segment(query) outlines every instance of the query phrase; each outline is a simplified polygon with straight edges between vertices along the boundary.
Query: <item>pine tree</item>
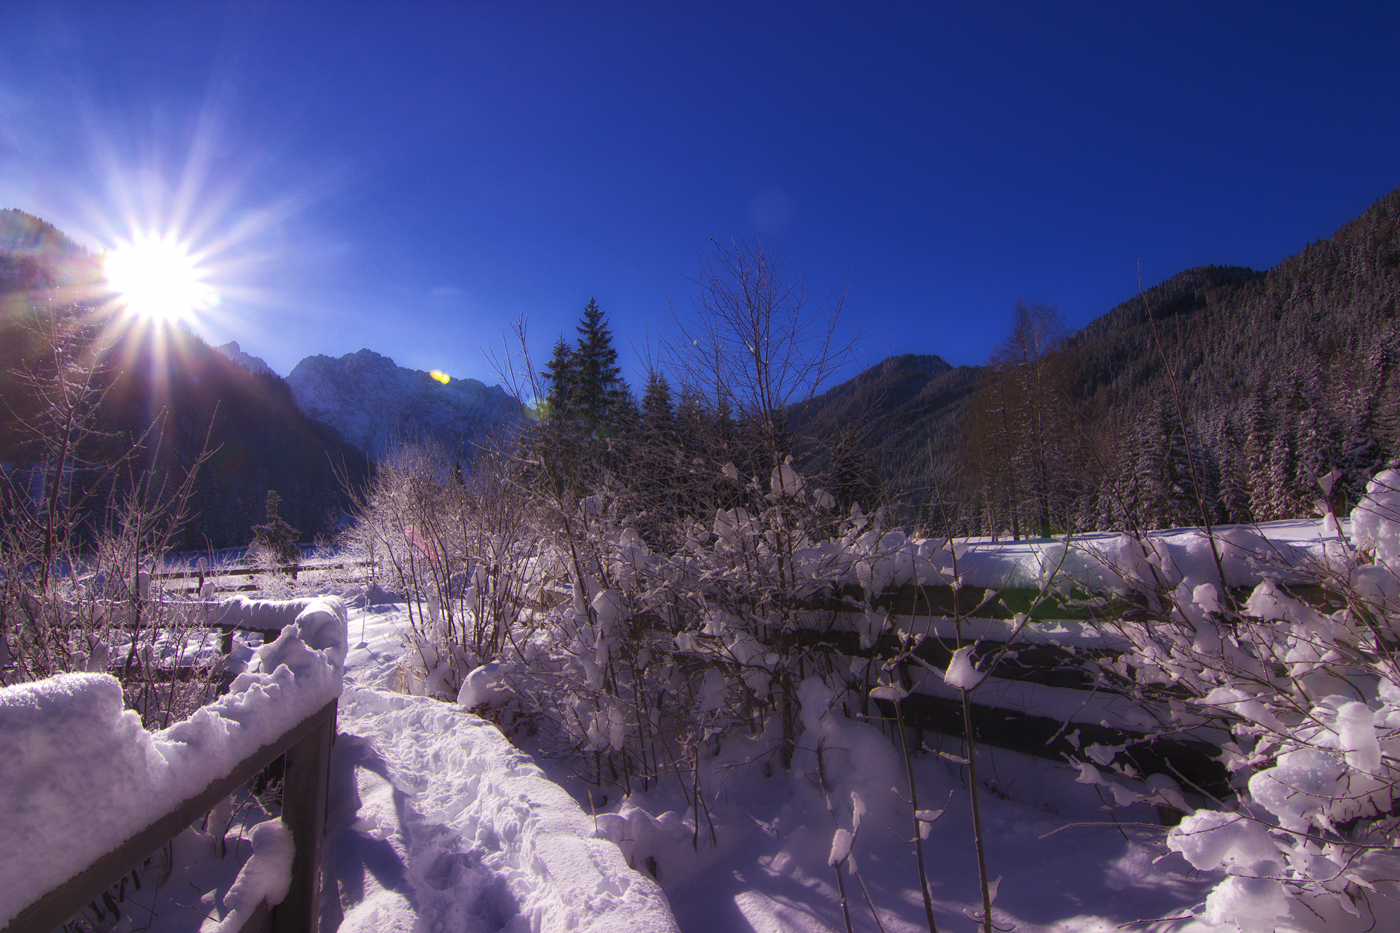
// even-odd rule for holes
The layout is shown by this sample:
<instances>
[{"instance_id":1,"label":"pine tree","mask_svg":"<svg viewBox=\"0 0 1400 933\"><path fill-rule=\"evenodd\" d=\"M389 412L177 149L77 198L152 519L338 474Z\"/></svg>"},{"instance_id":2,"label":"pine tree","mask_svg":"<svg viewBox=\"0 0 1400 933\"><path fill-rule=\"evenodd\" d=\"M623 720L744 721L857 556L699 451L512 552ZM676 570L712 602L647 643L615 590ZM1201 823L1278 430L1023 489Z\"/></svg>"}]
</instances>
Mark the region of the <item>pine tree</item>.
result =
<instances>
[{"instance_id":1,"label":"pine tree","mask_svg":"<svg viewBox=\"0 0 1400 933\"><path fill-rule=\"evenodd\" d=\"M629 443L637 434L640 429L641 415L636 401L630 389L623 383L609 393L607 408L607 422L600 430L604 436L612 438L614 442Z\"/></svg>"},{"instance_id":2,"label":"pine tree","mask_svg":"<svg viewBox=\"0 0 1400 933\"><path fill-rule=\"evenodd\" d=\"M590 299L584 310L582 321L577 327L579 339L571 358L575 380L569 400L586 431L607 435L612 427L615 407L621 402L621 394L627 391L617 363L617 353L612 344L612 336L594 299Z\"/></svg>"},{"instance_id":3,"label":"pine tree","mask_svg":"<svg viewBox=\"0 0 1400 933\"><path fill-rule=\"evenodd\" d=\"M565 422L574 416L574 407L573 400L578 380L577 365L573 351L561 334L553 348L553 353L542 375L548 386L547 400L548 406L547 417Z\"/></svg>"},{"instance_id":4,"label":"pine tree","mask_svg":"<svg viewBox=\"0 0 1400 933\"><path fill-rule=\"evenodd\" d=\"M268 489L265 500L266 522L261 525L255 525L250 528L254 533L253 546L261 548L275 556L278 561L284 564L294 564L299 556L297 547L300 531L292 526L278 514L282 497L274 490Z\"/></svg>"},{"instance_id":5,"label":"pine tree","mask_svg":"<svg viewBox=\"0 0 1400 933\"><path fill-rule=\"evenodd\" d=\"M670 439L673 434L675 422L670 386L665 378L658 373L653 372L649 376L641 404L641 429L643 436L653 443L662 439Z\"/></svg>"},{"instance_id":6,"label":"pine tree","mask_svg":"<svg viewBox=\"0 0 1400 933\"><path fill-rule=\"evenodd\" d=\"M1134 495L1135 520L1143 528L1157 527L1163 524L1171 503L1171 495L1169 486L1171 443L1168 425L1161 406L1145 412L1135 423L1136 442L1133 446L1137 453L1134 468Z\"/></svg>"},{"instance_id":7,"label":"pine tree","mask_svg":"<svg viewBox=\"0 0 1400 933\"><path fill-rule=\"evenodd\" d=\"M1244 484L1248 493L1251 521L1264 521L1271 518L1270 470L1272 441L1271 420L1264 391L1261 389L1250 397L1246 411L1247 433L1244 450Z\"/></svg>"},{"instance_id":8,"label":"pine tree","mask_svg":"<svg viewBox=\"0 0 1400 933\"><path fill-rule=\"evenodd\" d=\"M1273 438L1270 454L1267 489L1269 494L1267 512L1260 520L1276 520L1290 518L1298 511L1297 504L1292 487L1296 472L1296 458L1291 437L1286 429L1280 429Z\"/></svg>"}]
</instances>

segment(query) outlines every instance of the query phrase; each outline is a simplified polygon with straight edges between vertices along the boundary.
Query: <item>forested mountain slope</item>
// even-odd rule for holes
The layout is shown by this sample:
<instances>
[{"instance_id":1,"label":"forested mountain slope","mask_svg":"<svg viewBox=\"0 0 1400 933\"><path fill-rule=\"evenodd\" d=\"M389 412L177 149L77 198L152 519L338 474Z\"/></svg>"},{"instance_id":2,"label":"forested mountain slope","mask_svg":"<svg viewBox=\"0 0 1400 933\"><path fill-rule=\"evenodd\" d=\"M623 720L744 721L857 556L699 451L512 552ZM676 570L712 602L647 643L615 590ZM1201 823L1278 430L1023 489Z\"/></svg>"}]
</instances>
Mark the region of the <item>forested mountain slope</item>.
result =
<instances>
[{"instance_id":1,"label":"forested mountain slope","mask_svg":"<svg viewBox=\"0 0 1400 933\"><path fill-rule=\"evenodd\" d=\"M1319 493L1315 479L1335 469L1343 472L1338 489L1354 500L1374 471L1400 457L1400 389L1394 369L1394 348L1400 333L1400 193L1397 189L1326 240L1319 240L1265 273L1215 267L1188 271L1113 310L1072 337L1066 349L1076 375L1073 397L1087 406L1087 423L1103 425L1114 445L1107 475L1121 499L1129 493L1173 525L1195 517L1181 469L1188 450L1203 468L1206 504L1219 521L1267 520L1308 514ZM1081 498L1081 511L1092 505L1099 523L1123 518L1124 507L1102 495ZM1183 444L1175 412L1174 374L1191 443Z\"/></svg>"},{"instance_id":2,"label":"forested mountain slope","mask_svg":"<svg viewBox=\"0 0 1400 933\"><path fill-rule=\"evenodd\" d=\"M866 483L883 485L883 493L919 497L931 493L929 458L947 475L961 445L962 427L970 398L976 390L982 367L952 366L937 355L906 354L885 359L855 377L814 398L793 420L808 419L807 435L825 438L856 425L868 452L867 462L873 475Z\"/></svg>"},{"instance_id":3,"label":"forested mountain slope","mask_svg":"<svg viewBox=\"0 0 1400 933\"><path fill-rule=\"evenodd\" d=\"M938 358L896 356L816 399L810 411L828 431L866 417L876 465L918 520L930 521L934 487L955 492L952 517L967 530L998 531L1031 527L1042 513L1059 529L1196 524L1204 513L1213 521L1261 521L1310 514L1319 492L1316 479L1335 469L1341 473L1333 494L1341 508L1356 499L1369 475L1400 458L1400 385L1395 369L1400 323L1400 195L1397 189L1340 230L1265 272L1214 265L1188 270L1125 301L1071 336L1037 365L1033 386L1026 366L934 367L912 361ZM1033 472L1039 480L1016 482Z\"/></svg>"}]
</instances>

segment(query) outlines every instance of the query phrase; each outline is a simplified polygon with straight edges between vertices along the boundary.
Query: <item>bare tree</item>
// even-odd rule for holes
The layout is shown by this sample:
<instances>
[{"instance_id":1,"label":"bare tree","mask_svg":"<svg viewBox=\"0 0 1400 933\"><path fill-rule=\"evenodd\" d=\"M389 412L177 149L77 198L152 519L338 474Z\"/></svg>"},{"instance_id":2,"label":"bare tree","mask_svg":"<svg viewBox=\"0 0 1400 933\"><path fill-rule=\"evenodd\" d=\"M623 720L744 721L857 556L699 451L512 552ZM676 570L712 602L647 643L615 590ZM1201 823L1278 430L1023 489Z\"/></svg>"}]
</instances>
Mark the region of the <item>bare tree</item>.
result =
<instances>
[{"instance_id":1,"label":"bare tree","mask_svg":"<svg viewBox=\"0 0 1400 933\"><path fill-rule=\"evenodd\" d=\"M714 239L712 251L701 254L701 270L694 280L699 288L691 315L685 317L672 308L678 335L669 359L682 384L698 389L713 406L732 406L735 415L755 434L775 469L792 450L792 438L802 425L791 424L828 378L855 359L859 333L848 321L846 290L832 292L824 303L814 302L809 295L804 273L793 271L787 251L770 246L757 236L750 239L733 236L727 244Z\"/></svg>"},{"instance_id":2,"label":"bare tree","mask_svg":"<svg viewBox=\"0 0 1400 933\"><path fill-rule=\"evenodd\" d=\"M198 615L166 600L150 578L188 518L197 470L209 457L208 443L177 480L177 472L152 466L172 459L162 453L161 414L140 436L124 442L99 430L98 413L109 380L103 315L81 305L42 305L33 309L28 352L13 375L14 392L4 400L10 417L4 429L22 459L0 473L0 684L40 679L69 671L110 671L123 679L128 705L138 709L148 726L164 727L206 701L214 688L208 633L198 629Z\"/></svg>"}]
</instances>

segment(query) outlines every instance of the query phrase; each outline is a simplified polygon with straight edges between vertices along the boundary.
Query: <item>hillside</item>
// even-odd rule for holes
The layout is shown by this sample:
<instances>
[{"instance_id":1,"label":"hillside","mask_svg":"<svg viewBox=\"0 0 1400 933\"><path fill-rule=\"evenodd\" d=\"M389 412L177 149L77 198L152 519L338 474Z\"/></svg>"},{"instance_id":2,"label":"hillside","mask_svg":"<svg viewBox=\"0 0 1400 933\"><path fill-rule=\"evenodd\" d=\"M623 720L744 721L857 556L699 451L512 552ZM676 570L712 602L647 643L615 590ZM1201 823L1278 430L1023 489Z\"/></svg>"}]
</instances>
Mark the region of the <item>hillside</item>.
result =
<instances>
[{"instance_id":1,"label":"hillside","mask_svg":"<svg viewBox=\"0 0 1400 933\"><path fill-rule=\"evenodd\" d=\"M1309 514L1318 492L1315 479L1336 468L1342 473L1339 489L1347 501L1356 501L1368 476L1400 457L1400 385L1394 372L1392 349L1400 335L1400 193L1397 189L1335 233L1263 273L1217 267L1189 270L1148 292L1117 307L1074 336L1066 349L1078 374L1074 394L1119 449L1106 479L1119 486L1169 481L1130 456L1163 423L1179 434L1173 411L1166 409L1174 370L1186 415L1189 443L1209 480L1205 492L1216 521L1261 521ZM1095 511L1103 520L1115 510L1100 502ZM1147 307L1156 323L1160 349L1152 336Z\"/></svg>"},{"instance_id":2,"label":"hillside","mask_svg":"<svg viewBox=\"0 0 1400 933\"><path fill-rule=\"evenodd\" d=\"M1058 527L1168 526L1200 520L1186 464L1194 461L1211 521L1251 522L1309 515L1318 492L1315 478L1339 469L1338 506L1354 502L1375 470L1400 460L1400 387L1392 350L1400 334L1400 188L1333 234L1264 272L1237 267L1209 266L1191 269L1129 298L1069 337L1054 361L1069 378L1056 403L1065 413L1050 453L1054 491L1047 490ZM968 409L989 372L985 367L950 368L935 357L892 357L815 400L810 412L828 435L865 417L881 477L910 505L928 506L936 474L943 489L955 489L963 502L996 493L1003 504L960 508L959 521L989 531L1002 523L987 512L1028 509L1029 491L998 491L969 459L965 434ZM1172 387L1174 373L1186 415L1185 435L1179 423Z\"/></svg>"},{"instance_id":3,"label":"hillside","mask_svg":"<svg viewBox=\"0 0 1400 933\"><path fill-rule=\"evenodd\" d=\"M952 366L937 355L904 354L886 359L817 397L804 409L808 435L828 438L856 424L862 425L869 462L888 491L918 498L929 493L931 474L928 469L930 453L942 470L956 455L968 402L976 389L982 367Z\"/></svg>"}]
</instances>

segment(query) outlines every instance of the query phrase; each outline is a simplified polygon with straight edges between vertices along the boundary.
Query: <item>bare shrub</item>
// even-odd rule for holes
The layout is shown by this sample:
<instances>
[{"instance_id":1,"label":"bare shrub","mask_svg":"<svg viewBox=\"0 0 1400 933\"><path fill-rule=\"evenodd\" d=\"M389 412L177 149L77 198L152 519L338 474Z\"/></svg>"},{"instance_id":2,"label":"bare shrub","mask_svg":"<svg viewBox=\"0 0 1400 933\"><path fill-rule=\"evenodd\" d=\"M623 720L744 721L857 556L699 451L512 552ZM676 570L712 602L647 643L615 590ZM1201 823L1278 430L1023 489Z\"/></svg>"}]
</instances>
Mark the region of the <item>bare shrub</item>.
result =
<instances>
[{"instance_id":1,"label":"bare shrub","mask_svg":"<svg viewBox=\"0 0 1400 933\"><path fill-rule=\"evenodd\" d=\"M123 449L96 429L96 411L103 398L99 376L105 365L103 334L82 308L50 308L35 317L34 343L47 349L16 376L24 392L9 428L23 461L0 475L0 683L30 681L72 671L113 672L123 681L128 704L139 711L148 726L161 727L186 715L213 694L216 657L196 612L169 598L152 580L186 519L195 475L208 455L207 449L175 484L156 424Z\"/></svg>"}]
</instances>

